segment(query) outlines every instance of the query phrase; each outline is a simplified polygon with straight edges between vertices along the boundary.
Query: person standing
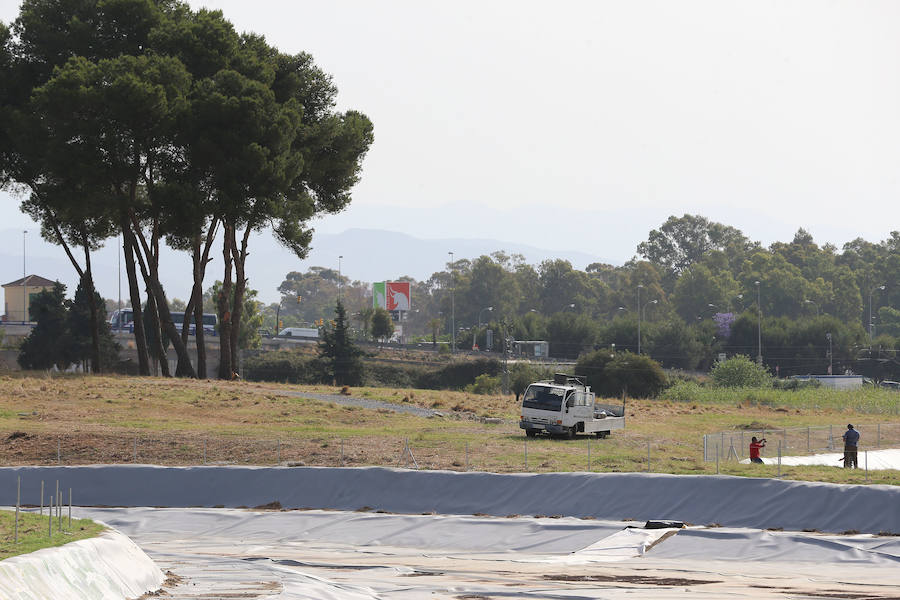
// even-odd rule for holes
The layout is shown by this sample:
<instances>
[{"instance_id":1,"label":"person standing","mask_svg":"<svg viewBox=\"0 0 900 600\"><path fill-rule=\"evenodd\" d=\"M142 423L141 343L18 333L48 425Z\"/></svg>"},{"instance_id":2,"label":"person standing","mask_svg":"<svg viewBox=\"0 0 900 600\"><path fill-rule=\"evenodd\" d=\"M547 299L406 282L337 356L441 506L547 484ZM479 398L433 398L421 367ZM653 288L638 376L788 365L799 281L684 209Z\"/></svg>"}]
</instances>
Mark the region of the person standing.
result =
<instances>
[{"instance_id":1,"label":"person standing","mask_svg":"<svg viewBox=\"0 0 900 600\"><path fill-rule=\"evenodd\" d=\"M844 441L844 468L858 468L858 443L860 436L859 432L855 430L852 424L847 424L847 430L842 437Z\"/></svg>"},{"instance_id":2,"label":"person standing","mask_svg":"<svg viewBox=\"0 0 900 600\"><path fill-rule=\"evenodd\" d=\"M760 456L760 449L766 446L766 440L767 439L763 438L759 440L754 436L751 440L749 447L750 462L754 463L761 464L764 463Z\"/></svg>"}]
</instances>

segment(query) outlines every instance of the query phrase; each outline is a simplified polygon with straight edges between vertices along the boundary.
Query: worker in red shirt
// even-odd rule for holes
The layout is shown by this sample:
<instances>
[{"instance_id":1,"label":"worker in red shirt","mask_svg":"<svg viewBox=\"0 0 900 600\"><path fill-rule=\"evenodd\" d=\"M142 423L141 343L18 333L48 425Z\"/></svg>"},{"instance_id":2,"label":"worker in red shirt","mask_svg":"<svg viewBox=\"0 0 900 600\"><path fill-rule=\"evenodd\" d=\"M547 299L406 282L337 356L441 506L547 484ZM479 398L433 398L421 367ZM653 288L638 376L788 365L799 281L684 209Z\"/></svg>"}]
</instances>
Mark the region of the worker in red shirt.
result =
<instances>
[{"instance_id":1,"label":"worker in red shirt","mask_svg":"<svg viewBox=\"0 0 900 600\"><path fill-rule=\"evenodd\" d=\"M767 439L763 438L759 440L754 436L751 440L749 447L750 461L753 463L758 463L762 465L763 461L760 456L760 449L766 446L766 440Z\"/></svg>"}]
</instances>

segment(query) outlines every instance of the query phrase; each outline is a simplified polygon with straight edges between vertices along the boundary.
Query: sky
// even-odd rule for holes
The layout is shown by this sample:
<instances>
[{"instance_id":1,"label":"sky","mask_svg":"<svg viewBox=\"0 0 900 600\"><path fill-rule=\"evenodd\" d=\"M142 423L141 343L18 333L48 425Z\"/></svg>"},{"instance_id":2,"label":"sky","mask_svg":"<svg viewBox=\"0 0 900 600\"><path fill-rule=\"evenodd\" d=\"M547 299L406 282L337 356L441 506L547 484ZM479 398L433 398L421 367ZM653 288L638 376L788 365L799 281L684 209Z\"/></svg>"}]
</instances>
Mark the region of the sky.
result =
<instances>
[{"instance_id":1,"label":"sky","mask_svg":"<svg viewBox=\"0 0 900 600\"><path fill-rule=\"evenodd\" d=\"M427 239L488 238L554 250L583 252L617 264L632 258L637 244L671 215L698 214L735 227L764 244L791 239L798 228L807 229L818 242L840 245L859 236L877 242L898 228L900 144L900 3L852 1L576 1L334 2L192 0L191 6L221 9L239 30L260 33L284 52L309 52L339 87L339 109L356 108L373 119L376 135L348 210L313 224L319 233L336 234L355 228L384 229ZM17 211L18 200L0 195L5 227L38 229ZM17 12L17 1L0 0L0 20L9 22ZM299 268L337 260L313 253ZM355 278L353 256L344 256L345 274Z\"/></svg>"}]
</instances>

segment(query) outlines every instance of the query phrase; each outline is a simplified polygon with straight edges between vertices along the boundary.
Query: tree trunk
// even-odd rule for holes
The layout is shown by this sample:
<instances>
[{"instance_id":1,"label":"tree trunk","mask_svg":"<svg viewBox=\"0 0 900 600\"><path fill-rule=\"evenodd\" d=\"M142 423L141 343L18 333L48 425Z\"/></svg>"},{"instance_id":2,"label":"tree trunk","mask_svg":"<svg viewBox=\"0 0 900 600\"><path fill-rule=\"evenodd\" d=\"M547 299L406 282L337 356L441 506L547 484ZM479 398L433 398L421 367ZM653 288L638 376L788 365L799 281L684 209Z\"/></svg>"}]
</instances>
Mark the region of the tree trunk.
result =
<instances>
[{"instance_id":1,"label":"tree trunk","mask_svg":"<svg viewBox=\"0 0 900 600\"><path fill-rule=\"evenodd\" d=\"M158 276L158 264L159 246L158 232L154 224L151 241L152 247L147 244L140 229L136 218L132 214L131 219L134 229L134 233L147 259L147 271L142 270L148 290L148 294L152 294L155 300L156 310L161 332L167 335L178 357L178 361L182 364L185 376L196 377L186 348L172 319L165 293Z\"/></svg>"},{"instance_id":2,"label":"tree trunk","mask_svg":"<svg viewBox=\"0 0 900 600\"><path fill-rule=\"evenodd\" d=\"M199 378L206 379L208 374L205 347L205 332L203 328L203 281L205 277L206 267L210 260L209 255L218 225L218 219L213 219L209 225L202 253L200 251L200 241L198 236L194 247L194 283L192 297L196 297L194 307L196 330L195 340L197 352L197 373Z\"/></svg>"},{"instance_id":3,"label":"tree trunk","mask_svg":"<svg viewBox=\"0 0 900 600\"><path fill-rule=\"evenodd\" d=\"M154 296L148 288L147 291L147 319L152 332L151 339L154 354L158 362L161 372L164 377L171 377L171 375L168 364L167 354L161 332L160 323L157 305Z\"/></svg>"},{"instance_id":4,"label":"tree trunk","mask_svg":"<svg viewBox=\"0 0 900 600\"><path fill-rule=\"evenodd\" d=\"M236 370L239 364L239 336L246 288L245 263L247 255L247 247L251 228L249 224L242 237L240 253L237 248L234 229L231 233L231 244L235 267L235 283L232 313L230 348L232 356L232 368Z\"/></svg>"},{"instance_id":5,"label":"tree trunk","mask_svg":"<svg viewBox=\"0 0 900 600\"><path fill-rule=\"evenodd\" d=\"M90 313L91 341L92 345L91 350L91 369L92 373L102 373L99 336L100 323L98 317L98 309L92 274L92 269L89 246L87 239L83 235L83 245L85 257L85 268L82 280L82 286L88 293Z\"/></svg>"},{"instance_id":6,"label":"tree trunk","mask_svg":"<svg viewBox=\"0 0 900 600\"><path fill-rule=\"evenodd\" d=\"M232 248L230 240L233 235L233 227L227 222L224 226L223 254L224 264L224 272L222 285L217 300L217 306L219 314L220 338L220 360L218 374L220 379L228 380L232 379L233 371L232 357L230 348L231 334L231 313L230 306L232 290Z\"/></svg>"},{"instance_id":7,"label":"tree trunk","mask_svg":"<svg viewBox=\"0 0 900 600\"><path fill-rule=\"evenodd\" d=\"M135 243L127 220L123 220L121 227L123 235L123 247L125 258L130 297L132 307L135 342L138 358L139 375L148 376L150 372L147 342L144 329L140 294L138 286L133 249Z\"/></svg>"}]
</instances>

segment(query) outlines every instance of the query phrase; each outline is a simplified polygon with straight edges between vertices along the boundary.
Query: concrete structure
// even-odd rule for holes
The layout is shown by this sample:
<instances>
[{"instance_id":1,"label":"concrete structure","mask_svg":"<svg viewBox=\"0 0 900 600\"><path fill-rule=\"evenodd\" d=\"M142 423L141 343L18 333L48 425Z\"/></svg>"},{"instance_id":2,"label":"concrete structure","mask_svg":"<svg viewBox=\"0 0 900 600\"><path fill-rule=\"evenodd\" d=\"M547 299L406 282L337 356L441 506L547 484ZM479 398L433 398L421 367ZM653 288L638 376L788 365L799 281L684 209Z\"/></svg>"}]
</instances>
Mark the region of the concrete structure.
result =
<instances>
[{"instance_id":1,"label":"concrete structure","mask_svg":"<svg viewBox=\"0 0 900 600\"><path fill-rule=\"evenodd\" d=\"M25 305L26 297L29 304L32 298L42 291L52 289L56 282L33 274L3 285L5 300L4 304L5 312L2 319L8 322L27 322L31 321L28 309Z\"/></svg>"},{"instance_id":2,"label":"concrete structure","mask_svg":"<svg viewBox=\"0 0 900 600\"><path fill-rule=\"evenodd\" d=\"M793 379L804 380L816 380L824 387L841 390L858 389L863 386L863 376L859 375L797 375Z\"/></svg>"}]
</instances>

